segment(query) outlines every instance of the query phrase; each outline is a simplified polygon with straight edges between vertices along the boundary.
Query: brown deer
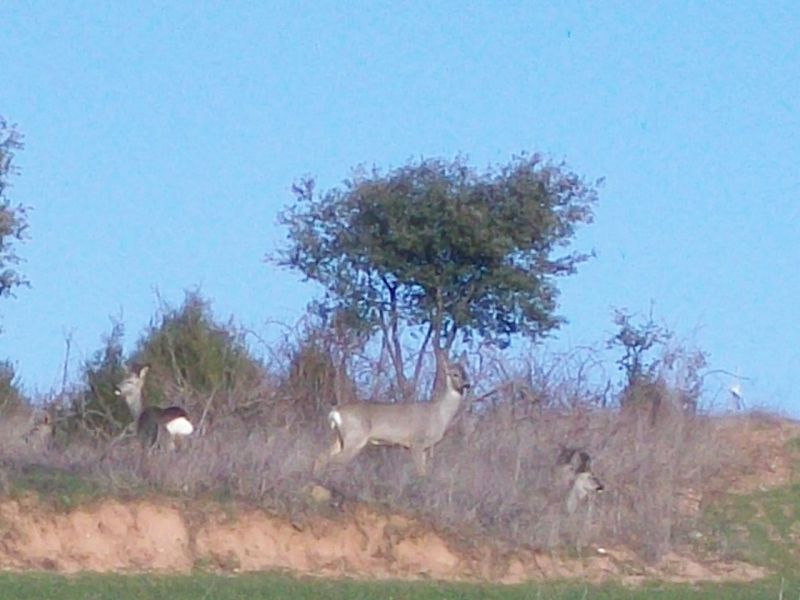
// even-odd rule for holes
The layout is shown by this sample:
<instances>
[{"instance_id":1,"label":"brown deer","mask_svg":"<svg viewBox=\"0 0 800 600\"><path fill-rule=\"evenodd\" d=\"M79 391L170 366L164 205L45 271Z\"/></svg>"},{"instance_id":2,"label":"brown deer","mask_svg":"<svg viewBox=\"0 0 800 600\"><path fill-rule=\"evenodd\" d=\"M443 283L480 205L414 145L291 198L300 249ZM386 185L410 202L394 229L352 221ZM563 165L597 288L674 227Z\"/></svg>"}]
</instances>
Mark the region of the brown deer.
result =
<instances>
[{"instance_id":1,"label":"brown deer","mask_svg":"<svg viewBox=\"0 0 800 600\"><path fill-rule=\"evenodd\" d=\"M346 465L367 445L394 445L409 448L418 474L423 476L426 471L426 452L441 440L456 415L467 390L470 386L462 364L447 364L445 375L445 389L427 403L405 404L359 403L334 408L329 414L329 424L337 435L333 445L316 460L313 471L316 475L331 461Z\"/></svg>"},{"instance_id":2,"label":"brown deer","mask_svg":"<svg viewBox=\"0 0 800 600\"><path fill-rule=\"evenodd\" d=\"M169 435L169 449L176 449L181 439L193 433L194 428L187 413L182 407L172 406L165 408L154 406L145 406L142 393L145 378L150 367L146 364L141 366L134 365L129 374L116 388L115 393L124 399L131 413L136 424L136 434L145 449L153 448L156 444L163 430Z\"/></svg>"}]
</instances>

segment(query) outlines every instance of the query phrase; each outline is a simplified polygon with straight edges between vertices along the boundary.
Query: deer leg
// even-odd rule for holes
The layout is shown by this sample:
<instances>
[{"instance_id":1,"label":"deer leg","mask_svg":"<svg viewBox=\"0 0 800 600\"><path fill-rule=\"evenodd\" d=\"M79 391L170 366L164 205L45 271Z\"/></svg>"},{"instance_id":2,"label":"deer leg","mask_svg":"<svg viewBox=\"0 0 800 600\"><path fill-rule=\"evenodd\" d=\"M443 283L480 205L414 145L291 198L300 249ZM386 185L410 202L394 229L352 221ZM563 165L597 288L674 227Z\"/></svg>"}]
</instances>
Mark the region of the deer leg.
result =
<instances>
[{"instance_id":1,"label":"deer leg","mask_svg":"<svg viewBox=\"0 0 800 600\"><path fill-rule=\"evenodd\" d=\"M331 461L341 464L345 464L348 463L363 449L367 442L365 439L363 443L355 444L342 444L341 446L337 443L335 446L335 451L330 457Z\"/></svg>"},{"instance_id":2,"label":"deer leg","mask_svg":"<svg viewBox=\"0 0 800 600\"><path fill-rule=\"evenodd\" d=\"M322 452L315 462L312 472L315 475L319 474L331 461L340 464L346 464L355 457L366 444L366 441L360 444L354 443L347 443L337 434L336 438L328 450Z\"/></svg>"},{"instance_id":3,"label":"deer leg","mask_svg":"<svg viewBox=\"0 0 800 600\"><path fill-rule=\"evenodd\" d=\"M150 479L152 469L151 466L152 448L142 445L140 450L139 465L139 469L142 477L146 480Z\"/></svg>"},{"instance_id":4,"label":"deer leg","mask_svg":"<svg viewBox=\"0 0 800 600\"><path fill-rule=\"evenodd\" d=\"M418 476L426 476L426 456L424 447L419 445L415 445L411 446L411 450L412 458L414 462Z\"/></svg>"},{"instance_id":5,"label":"deer leg","mask_svg":"<svg viewBox=\"0 0 800 600\"><path fill-rule=\"evenodd\" d=\"M348 439L347 437L337 437L328 454L328 461L336 463L340 465L344 465L350 462L368 444L368 437L352 436Z\"/></svg>"},{"instance_id":6,"label":"deer leg","mask_svg":"<svg viewBox=\"0 0 800 600\"><path fill-rule=\"evenodd\" d=\"M327 449L320 453L316 460L314 462L312 469L312 474L316 476L324 469L333 457L341 451L341 448L337 437L336 441Z\"/></svg>"}]
</instances>

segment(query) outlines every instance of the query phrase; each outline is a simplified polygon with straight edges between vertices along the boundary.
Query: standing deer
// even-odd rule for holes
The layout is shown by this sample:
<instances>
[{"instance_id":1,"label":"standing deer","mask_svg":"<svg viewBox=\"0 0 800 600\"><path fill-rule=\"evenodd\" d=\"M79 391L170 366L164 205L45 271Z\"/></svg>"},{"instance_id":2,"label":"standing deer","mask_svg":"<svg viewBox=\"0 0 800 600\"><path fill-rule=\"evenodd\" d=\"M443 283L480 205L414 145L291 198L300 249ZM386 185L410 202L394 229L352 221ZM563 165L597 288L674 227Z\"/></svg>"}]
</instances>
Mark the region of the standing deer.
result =
<instances>
[{"instance_id":1,"label":"standing deer","mask_svg":"<svg viewBox=\"0 0 800 600\"><path fill-rule=\"evenodd\" d=\"M127 378L122 381L115 391L116 395L121 396L125 401L130 410L136 425L136 433L144 448L152 448L157 442L161 431L165 430L169 436L169 449L176 449L176 444L184 437L193 433L194 427L189 418L187 413L182 407L174 406L164 408L153 406L146 406L143 400L142 391L146 375L149 369L149 364L138 367L134 366Z\"/></svg>"},{"instance_id":2,"label":"standing deer","mask_svg":"<svg viewBox=\"0 0 800 600\"><path fill-rule=\"evenodd\" d=\"M330 449L324 452L316 461L313 470L316 475L331 461L346 465L367 445L396 445L410 449L417 473L421 476L426 474L426 452L440 441L457 413L469 385L463 365L455 363L446 365L445 390L428 403L406 404L390 404L368 403L352 404L335 408L329 414L330 427L336 432L336 438Z\"/></svg>"}]
</instances>

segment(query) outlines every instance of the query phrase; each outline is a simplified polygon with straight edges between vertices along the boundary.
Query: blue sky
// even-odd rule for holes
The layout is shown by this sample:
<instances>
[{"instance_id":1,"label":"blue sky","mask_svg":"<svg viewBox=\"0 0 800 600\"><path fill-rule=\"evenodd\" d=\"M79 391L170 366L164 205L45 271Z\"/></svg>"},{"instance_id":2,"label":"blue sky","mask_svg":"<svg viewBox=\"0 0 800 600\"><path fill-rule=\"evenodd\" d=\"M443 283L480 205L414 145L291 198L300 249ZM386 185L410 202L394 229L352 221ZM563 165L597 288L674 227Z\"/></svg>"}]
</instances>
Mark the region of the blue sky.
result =
<instances>
[{"instance_id":1,"label":"blue sky","mask_svg":"<svg viewBox=\"0 0 800 600\"><path fill-rule=\"evenodd\" d=\"M314 175L323 189L337 185L357 164L397 167L411 158L466 155L476 167L504 163L521 150L543 152L589 178L606 177L594 223L580 232L574 248L598 253L563 285L560 311L570 322L552 343L559 347L600 343L611 334L613 307L648 313L710 353L712 367L741 372L747 402L800 414L800 328L795 308L800 294L800 8L794 3L317 2L11 2L2 4L0 112L25 134L26 148L16 158L21 171L9 192L13 201L32 206L30 240L20 248L31 287L0 303L0 356L13 360L28 391L45 393L60 382L66 335L73 336L72 372L98 348L112 316L122 316L131 347L158 308L158 296L178 306L186 289L200 288L221 320L230 316L269 339L277 322L294 323L316 289L262 260L285 239L276 214L292 200L290 185L302 175Z\"/></svg>"}]
</instances>

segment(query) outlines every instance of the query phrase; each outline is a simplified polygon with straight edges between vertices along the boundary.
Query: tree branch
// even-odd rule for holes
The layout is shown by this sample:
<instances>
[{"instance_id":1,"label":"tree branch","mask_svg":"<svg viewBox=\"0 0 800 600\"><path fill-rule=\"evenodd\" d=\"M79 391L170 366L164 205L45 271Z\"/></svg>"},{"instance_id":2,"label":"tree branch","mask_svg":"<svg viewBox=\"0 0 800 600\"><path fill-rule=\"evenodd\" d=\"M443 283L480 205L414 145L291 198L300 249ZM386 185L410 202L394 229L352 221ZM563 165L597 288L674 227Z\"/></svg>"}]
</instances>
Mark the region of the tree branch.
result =
<instances>
[{"instance_id":1,"label":"tree branch","mask_svg":"<svg viewBox=\"0 0 800 600\"><path fill-rule=\"evenodd\" d=\"M421 346L419 350L413 376L413 384L414 390L418 388L422 368L426 351L431 339L433 331L433 326L430 322Z\"/></svg>"}]
</instances>

